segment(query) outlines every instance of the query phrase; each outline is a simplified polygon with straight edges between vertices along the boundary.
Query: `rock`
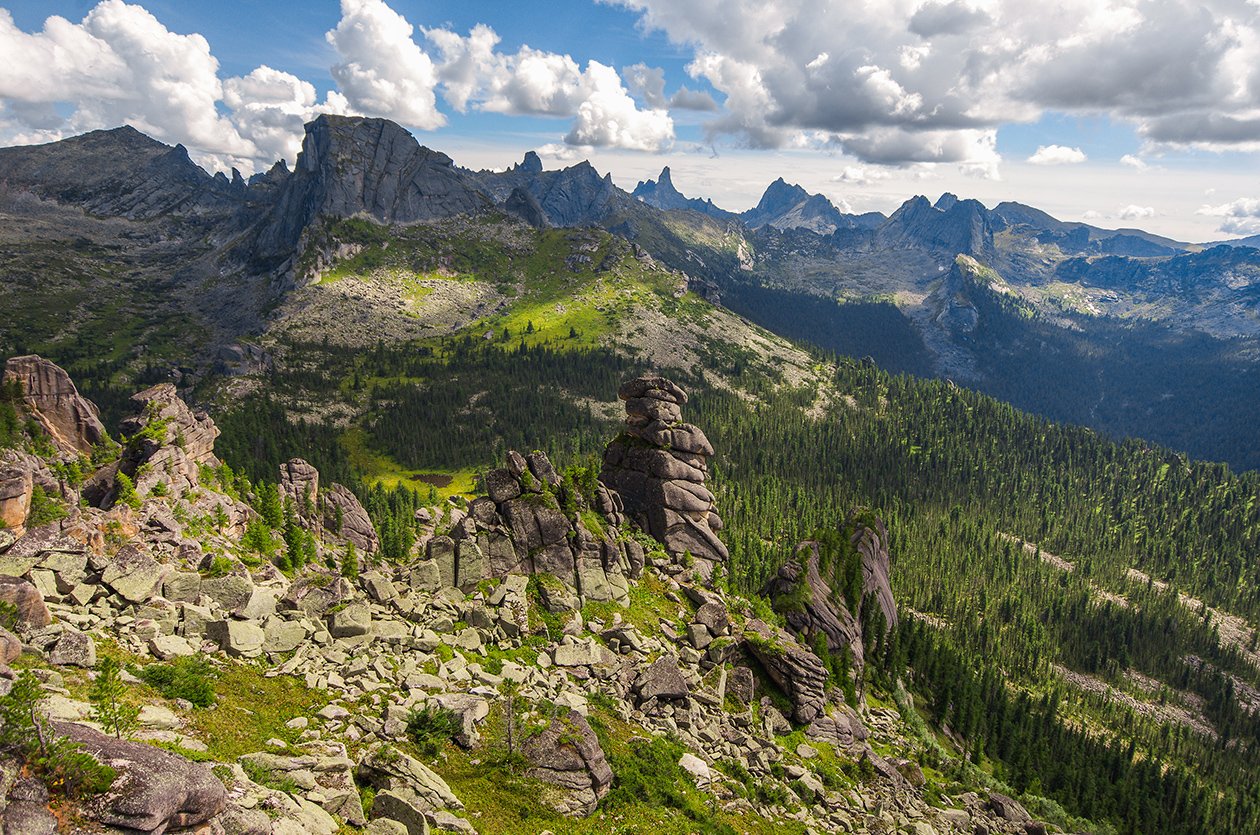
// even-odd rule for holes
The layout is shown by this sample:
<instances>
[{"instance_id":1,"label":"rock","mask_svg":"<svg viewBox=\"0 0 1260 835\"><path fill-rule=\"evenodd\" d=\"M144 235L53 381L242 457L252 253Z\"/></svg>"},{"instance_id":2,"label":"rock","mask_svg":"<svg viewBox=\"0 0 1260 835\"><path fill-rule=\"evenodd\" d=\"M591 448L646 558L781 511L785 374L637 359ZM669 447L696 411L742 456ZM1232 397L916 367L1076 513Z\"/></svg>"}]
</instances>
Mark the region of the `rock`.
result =
<instances>
[{"instance_id":1,"label":"rock","mask_svg":"<svg viewBox=\"0 0 1260 835\"><path fill-rule=\"evenodd\" d=\"M22 644L19 638L7 629L0 625L0 665L6 665L10 664L20 656L23 648Z\"/></svg>"},{"instance_id":2,"label":"rock","mask_svg":"<svg viewBox=\"0 0 1260 835\"><path fill-rule=\"evenodd\" d=\"M748 705L752 704L755 694L755 677L753 671L745 666L735 666L728 676L726 686L726 693L741 704Z\"/></svg>"},{"instance_id":3,"label":"rock","mask_svg":"<svg viewBox=\"0 0 1260 835\"><path fill-rule=\"evenodd\" d=\"M111 788L102 795L83 801L82 808L86 815L106 825L150 833L195 826L209 820L223 811L227 803L227 794L222 782L206 767L149 745L116 739L86 726L69 723L55 723L56 733L80 744L85 751L116 770L117 775Z\"/></svg>"},{"instance_id":4,"label":"rock","mask_svg":"<svg viewBox=\"0 0 1260 835\"><path fill-rule=\"evenodd\" d=\"M260 653L266 641L265 631L255 623L247 621L228 620L210 621L206 626L206 637L232 656L254 657Z\"/></svg>"},{"instance_id":5,"label":"rock","mask_svg":"<svg viewBox=\"0 0 1260 835\"><path fill-rule=\"evenodd\" d=\"M103 571L101 577L103 583L125 600L131 603L145 602L153 596L162 578L162 568L148 553L133 545L127 545L120 549Z\"/></svg>"},{"instance_id":6,"label":"rock","mask_svg":"<svg viewBox=\"0 0 1260 835\"><path fill-rule=\"evenodd\" d=\"M492 469L485 475L485 484L488 497L497 505L515 498L521 494L521 487L517 477L510 471L506 469Z\"/></svg>"},{"instance_id":7,"label":"rock","mask_svg":"<svg viewBox=\"0 0 1260 835\"><path fill-rule=\"evenodd\" d=\"M323 512L323 525L326 532L341 540L353 543L360 552L368 555L376 553L380 546L375 529L365 509L354 494L342 485L333 483L320 499Z\"/></svg>"},{"instance_id":8,"label":"rock","mask_svg":"<svg viewBox=\"0 0 1260 835\"><path fill-rule=\"evenodd\" d=\"M690 692L690 688L680 672L677 660L663 655L639 674L633 686L641 703L652 699L668 699L675 700L688 698Z\"/></svg>"},{"instance_id":9,"label":"rock","mask_svg":"<svg viewBox=\"0 0 1260 835\"><path fill-rule=\"evenodd\" d=\"M389 579L379 572L371 571L363 574L360 579L363 586L373 600L384 603L395 599L398 595L397 589Z\"/></svg>"},{"instance_id":10,"label":"rock","mask_svg":"<svg viewBox=\"0 0 1260 835\"><path fill-rule=\"evenodd\" d=\"M372 626L372 617L370 608L366 604L354 603L332 612L327 617L327 623L330 634L335 638L360 636L369 634Z\"/></svg>"},{"instance_id":11,"label":"rock","mask_svg":"<svg viewBox=\"0 0 1260 835\"><path fill-rule=\"evenodd\" d=\"M379 818L370 821L364 831L366 835L410 835L408 828L403 823L385 818Z\"/></svg>"},{"instance_id":12,"label":"rock","mask_svg":"<svg viewBox=\"0 0 1260 835\"><path fill-rule=\"evenodd\" d=\"M25 466L9 465L0 469L0 528L6 529L19 535L23 533L30 507L34 484L31 468Z\"/></svg>"},{"instance_id":13,"label":"rock","mask_svg":"<svg viewBox=\"0 0 1260 835\"><path fill-rule=\"evenodd\" d=\"M205 578L200 581L200 593L211 599L225 612L233 614L243 610L249 602L254 592L254 584L248 574L238 570L237 572L218 577Z\"/></svg>"},{"instance_id":14,"label":"rock","mask_svg":"<svg viewBox=\"0 0 1260 835\"><path fill-rule=\"evenodd\" d=\"M176 657L183 657L195 655L199 652L185 638L174 635L159 635L149 640L149 650L157 658L164 661Z\"/></svg>"},{"instance_id":15,"label":"rock","mask_svg":"<svg viewBox=\"0 0 1260 835\"><path fill-rule=\"evenodd\" d=\"M1031 817L1025 808L1018 802L1009 796L996 792L990 792L988 798L989 807L995 815L1009 822L1017 824L1024 824L1031 821Z\"/></svg>"},{"instance_id":16,"label":"rock","mask_svg":"<svg viewBox=\"0 0 1260 835\"><path fill-rule=\"evenodd\" d=\"M84 668L93 668L96 664L96 651L95 644L92 638L86 634L73 629L67 628L54 646L49 656L49 662L58 666L76 666Z\"/></svg>"},{"instance_id":17,"label":"rock","mask_svg":"<svg viewBox=\"0 0 1260 835\"><path fill-rule=\"evenodd\" d=\"M48 805L50 798L48 790L42 781L34 777L18 778L8 793L6 806L4 797L0 797L0 824L3 824L3 835L55 835L58 828L57 818L49 811ZM10 781L13 776L6 775Z\"/></svg>"},{"instance_id":18,"label":"rock","mask_svg":"<svg viewBox=\"0 0 1260 835\"><path fill-rule=\"evenodd\" d=\"M553 650L552 659L557 666L566 667L589 666L604 664L615 664L617 660L616 655L610 650L598 643L593 638L558 646Z\"/></svg>"},{"instance_id":19,"label":"rock","mask_svg":"<svg viewBox=\"0 0 1260 835\"><path fill-rule=\"evenodd\" d=\"M567 716L553 719L545 730L525 741L520 750L530 766L527 775L566 789L566 796L556 807L564 814L585 816L593 812L598 801L608 792L613 775L595 734L583 716L572 710Z\"/></svg>"},{"instance_id":20,"label":"rock","mask_svg":"<svg viewBox=\"0 0 1260 835\"><path fill-rule=\"evenodd\" d=\"M353 596L353 588L345 578L323 573L309 573L294 581L280 601L280 607L287 610L299 610L309 615L317 616L322 615L330 608L340 604Z\"/></svg>"},{"instance_id":21,"label":"rock","mask_svg":"<svg viewBox=\"0 0 1260 835\"><path fill-rule=\"evenodd\" d=\"M162 596L169 601L195 603L201 593L202 577L198 572L188 571L176 571L168 575L163 584Z\"/></svg>"},{"instance_id":22,"label":"rock","mask_svg":"<svg viewBox=\"0 0 1260 835\"><path fill-rule=\"evenodd\" d=\"M25 409L37 420L50 437L60 453L71 456L90 455L94 446L101 442L107 437L96 406L80 395L67 373L56 365L33 354L7 359L2 380L6 383L15 381L21 384Z\"/></svg>"},{"instance_id":23,"label":"rock","mask_svg":"<svg viewBox=\"0 0 1260 835\"><path fill-rule=\"evenodd\" d=\"M51 623L51 616L40 594L34 585L25 579L0 575L0 600L16 606L18 625L33 628L41 628Z\"/></svg>"},{"instance_id":24,"label":"rock","mask_svg":"<svg viewBox=\"0 0 1260 835\"><path fill-rule=\"evenodd\" d=\"M748 622L743 636L746 649L762 666L772 681L786 694L793 704L793 721L806 725L820 715L826 702L825 689L828 676L825 666L814 654L798 644L793 636L776 627L755 619Z\"/></svg>"},{"instance_id":25,"label":"rock","mask_svg":"<svg viewBox=\"0 0 1260 835\"><path fill-rule=\"evenodd\" d=\"M316 510L319 493L319 473L315 467L302 458L294 458L280 465L280 478L279 487L282 500L291 503L295 513L306 527L312 526L317 520Z\"/></svg>"},{"instance_id":26,"label":"rock","mask_svg":"<svg viewBox=\"0 0 1260 835\"><path fill-rule=\"evenodd\" d=\"M599 479L609 493L615 495L612 504L620 503L625 515L635 521L677 559L689 554L696 560L695 569L707 579L716 564L726 562L729 553L709 522L717 517L712 493L704 487L706 460L714 450L699 428L681 422L680 406L686 402L686 394L677 385L662 377L641 377L624 383L618 394L626 403L627 415L624 433L607 446Z\"/></svg>"},{"instance_id":27,"label":"rock","mask_svg":"<svg viewBox=\"0 0 1260 835\"><path fill-rule=\"evenodd\" d=\"M375 795L372 805L372 815L374 819L391 821L401 825L403 831L410 835L429 835L429 827L423 811L409 797L386 788Z\"/></svg>"},{"instance_id":28,"label":"rock","mask_svg":"<svg viewBox=\"0 0 1260 835\"><path fill-rule=\"evenodd\" d=\"M282 620L278 618L268 618L264 626L264 640L263 651L267 653L284 653L297 649L307 639L307 630L300 623Z\"/></svg>"},{"instance_id":29,"label":"rock","mask_svg":"<svg viewBox=\"0 0 1260 835\"><path fill-rule=\"evenodd\" d=\"M693 777L698 788L707 789L712 783L712 773L707 763L690 753L684 753L677 764L685 771Z\"/></svg>"},{"instance_id":30,"label":"rock","mask_svg":"<svg viewBox=\"0 0 1260 835\"><path fill-rule=\"evenodd\" d=\"M378 744L367 751L360 761L357 773L360 783L378 790L388 790L410 800L423 810L464 809L463 805L442 778L418 760L389 745Z\"/></svg>"}]
</instances>

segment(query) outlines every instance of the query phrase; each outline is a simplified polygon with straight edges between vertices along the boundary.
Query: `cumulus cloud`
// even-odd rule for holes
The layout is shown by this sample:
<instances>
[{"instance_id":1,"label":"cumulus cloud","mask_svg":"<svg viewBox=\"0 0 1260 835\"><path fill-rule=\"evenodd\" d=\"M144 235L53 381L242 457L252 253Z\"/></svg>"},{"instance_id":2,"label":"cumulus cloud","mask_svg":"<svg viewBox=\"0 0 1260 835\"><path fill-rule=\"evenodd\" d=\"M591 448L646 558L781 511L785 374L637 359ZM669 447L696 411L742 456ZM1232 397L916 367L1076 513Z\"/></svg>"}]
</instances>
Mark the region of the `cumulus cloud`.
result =
<instances>
[{"instance_id":1,"label":"cumulus cloud","mask_svg":"<svg viewBox=\"0 0 1260 835\"><path fill-rule=\"evenodd\" d=\"M752 147L795 147L806 137L817 137L872 162L910 164L927 157L943 158L941 134L957 132L983 133L1013 122L1034 122L1049 110L1083 115L1103 112L1133 125L1152 146L1260 149L1260 30L1254 4L1217 1L1156 3L1144 0L1063 0L1052 15L1026 0L938 0L856 4L831 0L601 0L637 12L642 29L663 31L671 41L694 52L689 71L725 97L723 109L707 126L712 134L736 134ZM892 131L898 136L901 159L873 139ZM985 147L965 142L983 156L963 164L990 166Z\"/></svg>"},{"instance_id":2,"label":"cumulus cloud","mask_svg":"<svg viewBox=\"0 0 1260 835\"><path fill-rule=\"evenodd\" d=\"M684 85L669 99L668 108L674 110L686 110L702 112L711 112L718 110L718 104L710 94L704 91L691 90Z\"/></svg>"},{"instance_id":3,"label":"cumulus cloud","mask_svg":"<svg viewBox=\"0 0 1260 835\"><path fill-rule=\"evenodd\" d=\"M1153 218L1157 215L1156 210L1152 207L1145 207L1132 204L1118 209L1117 215L1120 219L1127 220L1141 220Z\"/></svg>"},{"instance_id":4,"label":"cumulus cloud","mask_svg":"<svg viewBox=\"0 0 1260 835\"><path fill-rule=\"evenodd\" d=\"M1119 159L1121 164L1139 171L1146 171L1151 166L1139 157L1131 154L1126 154Z\"/></svg>"},{"instance_id":5,"label":"cumulus cloud","mask_svg":"<svg viewBox=\"0 0 1260 835\"><path fill-rule=\"evenodd\" d=\"M625 83L614 69L592 60L583 69L571 56L524 47L511 54L495 51L499 38L488 26L477 26L466 37L444 29L425 29L425 37L436 46L440 56L436 64L438 78L442 81L444 98L459 110L473 109L509 115L568 117L574 119L565 141L576 146L605 147L650 151L664 150L673 144L674 125L666 110L663 71L640 63L624 69ZM643 98L647 109L640 109L633 96Z\"/></svg>"},{"instance_id":6,"label":"cumulus cloud","mask_svg":"<svg viewBox=\"0 0 1260 835\"><path fill-rule=\"evenodd\" d=\"M1078 148L1055 145L1041 146L1026 160L1031 164L1047 166L1082 163L1086 161L1086 154Z\"/></svg>"},{"instance_id":7,"label":"cumulus cloud","mask_svg":"<svg viewBox=\"0 0 1260 835\"><path fill-rule=\"evenodd\" d=\"M433 129L444 125L447 118L437 109L435 89L439 74L432 60L413 40L414 27L381 0L341 0L342 17L336 28L325 35L328 42L342 59L331 68L331 73L351 107L367 115L391 118L416 128Z\"/></svg>"},{"instance_id":8,"label":"cumulus cloud","mask_svg":"<svg viewBox=\"0 0 1260 835\"><path fill-rule=\"evenodd\" d=\"M1205 205L1196 212L1200 215L1223 218L1218 231L1226 234L1244 236L1260 234L1260 198L1240 198L1231 202L1217 205Z\"/></svg>"}]
</instances>

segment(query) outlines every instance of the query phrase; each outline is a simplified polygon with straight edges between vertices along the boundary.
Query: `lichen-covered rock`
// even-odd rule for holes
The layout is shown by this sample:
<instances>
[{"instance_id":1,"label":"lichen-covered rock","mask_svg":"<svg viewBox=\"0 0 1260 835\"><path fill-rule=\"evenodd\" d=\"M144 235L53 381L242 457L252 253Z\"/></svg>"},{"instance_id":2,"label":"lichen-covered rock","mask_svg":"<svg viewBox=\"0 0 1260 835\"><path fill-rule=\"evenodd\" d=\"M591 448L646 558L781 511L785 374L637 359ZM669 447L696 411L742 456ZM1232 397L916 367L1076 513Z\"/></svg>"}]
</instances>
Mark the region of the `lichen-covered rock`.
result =
<instances>
[{"instance_id":1,"label":"lichen-covered rock","mask_svg":"<svg viewBox=\"0 0 1260 835\"><path fill-rule=\"evenodd\" d=\"M7 383L15 380L22 385L24 407L41 425L61 453L73 456L91 453L94 446L106 438L106 433L95 404L81 396L67 373L57 365L36 355L9 358L5 365L3 380Z\"/></svg>"},{"instance_id":2,"label":"lichen-covered rock","mask_svg":"<svg viewBox=\"0 0 1260 835\"><path fill-rule=\"evenodd\" d=\"M72 723L54 723L55 733L79 744L86 752L115 769L117 775L108 792L83 802L82 808L86 815L105 825L147 833L162 833L168 830L192 827L209 820L223 811L227 803L227 795L224 785L207 767L149 745L116 739L86 726Z\"/></svg>"},{"instance_id":3,"label":"lichen-covered rock","mask_svg":"<svg viewBox=\"0 0 1260 835\"><path fill-rule=\"evenodd\" d=\"M314 524L316 503L319 493L319 471L304 459L294 458L280 465L280 478L279 487L282 499L291 504L299 518L307 525Z\"/></svg>"},{"instance_id":4,"label":"lichen-covered rock","mask_svg":"<svg viewBox=\"0 0 1260 835\"><path fill-rule=\"evenodd\" d=\"M522 753L530 765L527 775L566 789L566 794L557 807L564 814L585 816L593 812L599 800L608 792L613 775L593 730L585 718L574 710L565 716L553 719L546 729L528 739L522 747Z\"/></svg>"}]
</instances>

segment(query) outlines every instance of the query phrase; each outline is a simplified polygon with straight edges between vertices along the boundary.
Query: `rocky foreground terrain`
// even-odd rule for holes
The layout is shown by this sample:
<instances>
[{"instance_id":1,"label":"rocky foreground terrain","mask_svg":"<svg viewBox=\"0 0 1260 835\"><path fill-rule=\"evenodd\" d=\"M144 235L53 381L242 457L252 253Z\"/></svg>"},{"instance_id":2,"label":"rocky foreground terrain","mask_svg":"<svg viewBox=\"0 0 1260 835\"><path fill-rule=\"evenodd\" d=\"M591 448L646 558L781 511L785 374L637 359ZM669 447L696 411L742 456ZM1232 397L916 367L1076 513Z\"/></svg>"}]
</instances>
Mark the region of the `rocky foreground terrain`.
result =
<instances>
[{"instance_id":1,"label":"rocky foreground terrain","mask_svg":"<svg viewBox=\"0 0 1260 835\"><path fill-rule=\"evenodd\" d=\"M666 378L641 376L622 386L626 429L608 445L602 472L557 472L545 455L513 453L481 479L485 495L415 510L424 532L402 563L380 561L380 535L358 497L298 458L283 465L275 488L243 481L214 456L217 427L164 384L139 392L117 443L63 370L35 355L7 361L3 388L11 442L0 460L0 677L0 713L9 731L27 722L26 739L0 732L0 818L4 832L391 833L538 831L541 826L502 815L492 784L508 783L564 831L698 831L714 820L741 832L1045 832L1018 803L1000 794L928 792L909 727L897 708L844 694L863 688L864 624L895 624L887 532L869 513L851 519L849 545L838 563L815 543L804 543L765 591L775 607L726 592L722 523L706 483L711 445L700 428L683 422L687 393ZM613 791L641 791L648 761L685 813L642 802L655 819L628 819L606 800ZM70 743L113 772L89 791L76 783ZM856 578L860 594L839 588L842 575ZM113 702L102 683L120 680Z\"/></svg>"}]
</instances>

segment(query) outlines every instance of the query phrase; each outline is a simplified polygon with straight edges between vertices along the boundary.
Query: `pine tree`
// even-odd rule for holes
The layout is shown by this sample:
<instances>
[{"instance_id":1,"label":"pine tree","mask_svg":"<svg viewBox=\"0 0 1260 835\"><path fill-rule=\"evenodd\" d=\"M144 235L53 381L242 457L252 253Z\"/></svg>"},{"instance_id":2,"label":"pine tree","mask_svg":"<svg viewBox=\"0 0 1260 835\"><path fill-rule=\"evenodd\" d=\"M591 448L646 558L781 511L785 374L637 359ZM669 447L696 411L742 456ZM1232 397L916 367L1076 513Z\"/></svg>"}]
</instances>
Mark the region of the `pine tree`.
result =
<instances>
[{"instance_id":1,"label":"pine tree","mask_svg":"<svg viewBox=\"0 0 1260 835\"><path fill-rule=\"evenodd\" d=\"M126 688L121 679L121 666L114 658L107 656L100 663L96 678L89 691L89 697L92 707L92 717L107 733L111 733L117 738L129 737L138 725L139 707L128 703L125 699Z\"/></svg>"}]
</instances>

